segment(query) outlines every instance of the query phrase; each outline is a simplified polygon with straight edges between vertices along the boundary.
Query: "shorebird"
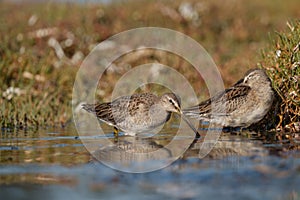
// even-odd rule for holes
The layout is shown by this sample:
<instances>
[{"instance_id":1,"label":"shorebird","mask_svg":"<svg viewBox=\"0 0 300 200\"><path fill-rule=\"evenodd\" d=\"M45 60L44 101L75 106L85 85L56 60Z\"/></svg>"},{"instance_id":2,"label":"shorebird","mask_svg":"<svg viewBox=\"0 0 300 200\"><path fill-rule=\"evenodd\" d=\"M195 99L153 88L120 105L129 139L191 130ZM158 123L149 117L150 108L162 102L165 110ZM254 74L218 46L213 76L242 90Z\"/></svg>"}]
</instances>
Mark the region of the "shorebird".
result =
<instances>
[{"instance_id":1,"label":"shorebird","mask_svg":"<svg viewBox=\"0 0 300 200\"><path fill-rule=\"evenodd\" d=\"M120 129L127 135L133 136L140 133L155 129L157 127L163 124L169 120L172 112L180 114L184 120L196 134L198 136L199 136L198 132L190 123L187 118L183 115L181 110L180 99L175 94L171 93L166 93L159 97L153 94L149 93L144 93L140 94L134 94L131 96L123 96L116 99L111 102L102 103L96 104L86 104L82 105L82 108L89 112L94 113L100 121L102 121L114 127L114 133L117 137Z\"/></svg>"},{"instance_id":2,"label":"shorebird","mask_svg":"<svg viewBox=\"0 0 300 200\"><path fill-rule=\"evenodd\" d=\"M251 69L245 75L245 77L229 88L224 91L218 93L211 98L197 105L183 110L183 113L192 118L196 118L201 121L207 121L213 123L222 125L224 127L241 127L245 128L261 120L268 112L273 102L274 94L270 81L264 70L260 69Z\"/></svg>"}]
</instances>

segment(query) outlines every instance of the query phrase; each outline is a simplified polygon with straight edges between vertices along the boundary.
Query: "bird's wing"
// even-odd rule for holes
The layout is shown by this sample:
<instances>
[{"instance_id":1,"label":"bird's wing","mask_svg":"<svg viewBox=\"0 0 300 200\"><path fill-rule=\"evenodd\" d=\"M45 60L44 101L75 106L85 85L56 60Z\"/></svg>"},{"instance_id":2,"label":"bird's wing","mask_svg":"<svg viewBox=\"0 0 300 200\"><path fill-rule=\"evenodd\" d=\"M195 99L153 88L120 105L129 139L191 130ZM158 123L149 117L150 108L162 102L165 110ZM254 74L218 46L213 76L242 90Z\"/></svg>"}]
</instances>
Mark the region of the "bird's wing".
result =
<instances>
[{"instance_id":1,"label":"bird's wing","mask_svg":"<svg viewBox=\"0 0 300 200\"><path fill-rule=\"evenodd\" d=\"M214 116L221 116L228 115L225 113L229 113L236 109L243 104L246 100L246 98L251 88L249 86L241 85L236 85L233 87L229 88L222 92L217 93L216 95L209 99L200 103L200 104L188 108L183 110L183 112L187 115L194 115L194 116L198 115L199 117L203 116L204 117L210 117L212 113L212 104L214 107Z\"/></svg>"},{"instance_id":2,"label":"bird's wing","mask_svg":"<svg viewBox=\"0 0 300 200\"><path fill-rule=\"evenodd\" d=\"M154 104L148 102L155 102L150 98L158 98L154 95L145 93L146 94L134 94L131 96L126 96L120 97L112 101L112 102L96 104L85 104L81 107L89 112L94 113L98 118L99 119L113 125L123 122L128 116L133 116L137 114L138 113L144 112L148 112L150 107Z\"/></svg>"},{"instance_id":3,"label":"bird's wing","mask_svg":"<svg viewBox=\"0 0 300 200\"><path fill-rule=\"evenodd\" d=\"M89 112L90 112L96 115L98 119L106 122L111 125L115 125L118 120L120 120L119 117L118 117L117 121L112 111L112 105L109 101L109 103L91 104L86 104L82 105L82 108Z\"/></svg>"},{"instance_id":4,"label":"bird's wing","mask_svg":"<svg viewBox=\"0 0 300 200\"><path fill-rule=\"evenodd\" d=\"M145 93L141 94L135 94L131 96L129 102L127 106L127 111L130 116L134 116L134 115L142 113L144 114L149 112L151 106L156 103L157 96L149 93Z\"/></svg>"},{"instance_id":5,"label":"bird's wing","mask_svg":"<svg viewBox=\"0 0 300 200\"><path fill-rule=\"evenodd\" d=\"M247 101L247 97L251 89L249 86L243 85L237 85L229 89L226 92L224 101L226 101L226 113L230 113L244 105Z\"/></svg>"}]
</instances>

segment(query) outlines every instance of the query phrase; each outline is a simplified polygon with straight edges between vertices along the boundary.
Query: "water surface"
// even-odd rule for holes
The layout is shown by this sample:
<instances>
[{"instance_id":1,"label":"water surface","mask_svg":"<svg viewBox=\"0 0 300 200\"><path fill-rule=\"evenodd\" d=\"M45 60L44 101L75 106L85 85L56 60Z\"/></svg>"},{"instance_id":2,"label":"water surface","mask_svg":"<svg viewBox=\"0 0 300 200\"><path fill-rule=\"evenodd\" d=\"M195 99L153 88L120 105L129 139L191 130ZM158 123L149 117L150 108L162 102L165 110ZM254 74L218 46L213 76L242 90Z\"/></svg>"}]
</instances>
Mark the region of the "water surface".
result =
<instances>
[{"instance_id":1,"label":"water surface","mask_svg":"<svg viewBox=\"0 0 300 200\"><path fill-rule=\"evenodd\" d=\"M177 199L300 199L300 155L298 150L281 151L287 149L289 144L264 144L261 140L250 139L244 136L234 135L228 133L223 135L210 153L204 159L199 159L199 149L203 141L198 142L176 161L163 169L147 173L124 173L102 164L97 160L105 159L113 161L117 158L125 160L135 159L145 165L154 166L161 161L159 157L128 157L114 153L115 147L110 144L97 146L100 157L91 156L73 127L62 129L54 129L18 131L2 130L0 146L0 195L1 199L121 199L160 199L164 198ZM163 148L172 140L178 141L178 145L191 140L191 137L175 137L172 127L163 130L161 134L136 140L132 137L120 136L116 146L128 152L152 152L159 148ZM107 128L107 136L85 133L85 140L96 141L113 140L112 130ZM172 157L173 151L164 148L160 158ZM102 154L107 151L112 154Z\"/></svg>"}]
</instances>

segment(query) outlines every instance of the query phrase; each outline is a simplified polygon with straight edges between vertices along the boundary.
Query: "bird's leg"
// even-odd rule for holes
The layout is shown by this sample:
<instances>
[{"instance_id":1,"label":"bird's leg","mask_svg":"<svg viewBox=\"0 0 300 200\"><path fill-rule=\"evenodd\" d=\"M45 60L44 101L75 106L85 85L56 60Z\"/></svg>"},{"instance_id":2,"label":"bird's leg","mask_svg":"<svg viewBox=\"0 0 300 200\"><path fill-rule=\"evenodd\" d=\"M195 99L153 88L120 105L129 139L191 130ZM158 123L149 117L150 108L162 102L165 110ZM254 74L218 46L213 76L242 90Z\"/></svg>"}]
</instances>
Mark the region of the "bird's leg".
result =
<instances>
[{"instance_id":1,"label":"bird's leg","mask_svg":"<svg viewBox=\"0 0 300 200\"><path fill-rule=\"evenodd\" d=\"M249 129L246 127L240 127L239 132L242 133L243 131L247 131Z\"/></svg>"},{"instance_id":2,"label":"bird's leg","mask_svg":"<svg viewBox=\"0 0 300 200\"><path fill-rule=\"evenodd\" d=\"M115 143L118 142L119 131L115 126L114 128L114 141Z\"/></svg>"},{"instance_id":3,"label":"bird's leg","mask_svg":"<svg viewBox=\"0 0 300 200\"><path fill-rule=\"evenodd\" d=\"M246 127L238 127L237 135L243 135L244 131L248 130L247 129ZM248 133L247 136L248 138Z\"/></svg>"},{"instance_id":4,"label":"bird's leg","mask_svg":"<svg viewBox=\"0 0 300 200\"><path fill-rule=\"evenodd\" d=\"M243 130L246 130L244 128L240 127L224 127L226 128L222 130L226 133L228 133L236 135L241 135Z\"/></svg>"}]
</instances>

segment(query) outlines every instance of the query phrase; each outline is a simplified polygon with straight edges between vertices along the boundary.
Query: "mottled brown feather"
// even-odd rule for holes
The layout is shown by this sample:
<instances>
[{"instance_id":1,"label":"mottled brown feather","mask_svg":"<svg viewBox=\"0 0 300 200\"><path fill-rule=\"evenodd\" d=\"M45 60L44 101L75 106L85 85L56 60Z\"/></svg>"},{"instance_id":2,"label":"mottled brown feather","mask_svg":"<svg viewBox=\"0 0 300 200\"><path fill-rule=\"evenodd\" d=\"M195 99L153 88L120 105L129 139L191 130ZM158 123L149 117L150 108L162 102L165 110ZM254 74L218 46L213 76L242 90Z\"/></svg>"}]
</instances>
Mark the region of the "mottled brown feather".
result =
<instances>
[{"instance_id":1,"label":"mottled brown feather","mask_svg":"<svg viewBox=\"0 0 300 200\"><path fill-rule=\"evenodd\" d=\"M163 124L170 119L171 113L173 112L181 114L180 103L180 98L172 93L166 93L159 97L153 94L149 93L144 93L142 94L134 94L131 96L126 96L120 97L116 99L111 102L96 104L86 104L82 105L82 108L89 112L94 113L98 119L121 130L130 135L134 135L148 130L151 130ZM189 121L185 117L184 120L197 135L197 131Z\"/></svg>"},{"instance_id":2,"label":"mottled brown feather","mask_svg":"<svg viewBox=\"0 0 300 200\"><path fill-rule=\"evenodd\" d=\"M125 120L126 116L130 115L132 116L142 112L143 113L147 113L152 105L158 101L158 97L156 95L148 93L144 93L142 94L134 94L131 96L123 96L116 99L111 102L94 104L86 104L82 105L82 108L89 112L95 113L98 118L99 119L108 123L112 125L117 125L115 124L120 123Z\"/></svg>"},{"instance_id":3,"label":"mottled brown feather","mask_svg":"<svg viewBox=\"0 0 300 200\"><path fill-rule=\"evenodd\" d=\"M183 110L183 113L190 117L195 118L206 121L208 120L214 123L222 124L224 126L239 127L247 127L252 124L257 122L263 118L270 108L274 98L274 93L271 84L270 80L264 70L258 69L254 69L248 71L243 79L241 79L232 86L224 91L217 94L210 99L203 102L196 106L191 107Z\"/></svg>"},{"instance_id":4,"label":"mottled brown feather","mask_svg":"<svg viewBox=\"0 0 300 200\"><path fill-rule=\"evenodd\" d=\"M211 116L212 108L212 102L214 102L215 110L214 108L215 114L213 115L224 115L231 112L241 106L246 101L246 97L251 89L249 86L241 85L237 85L234 87L229 88L222 92L217 93L216 95L211 98L204 101L198 105L183 110L184 113L191 113L199 115L206 115L204 116L209 117ZM226 106L226 113L222 110L223 106L221 106L226 104L224 103L228 104Z\"/></svg>"}]
</instances>

